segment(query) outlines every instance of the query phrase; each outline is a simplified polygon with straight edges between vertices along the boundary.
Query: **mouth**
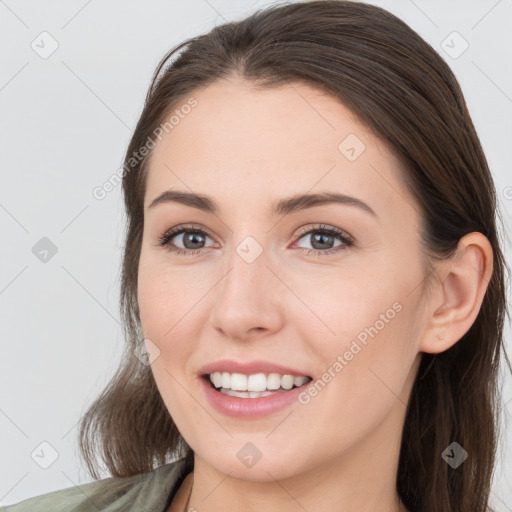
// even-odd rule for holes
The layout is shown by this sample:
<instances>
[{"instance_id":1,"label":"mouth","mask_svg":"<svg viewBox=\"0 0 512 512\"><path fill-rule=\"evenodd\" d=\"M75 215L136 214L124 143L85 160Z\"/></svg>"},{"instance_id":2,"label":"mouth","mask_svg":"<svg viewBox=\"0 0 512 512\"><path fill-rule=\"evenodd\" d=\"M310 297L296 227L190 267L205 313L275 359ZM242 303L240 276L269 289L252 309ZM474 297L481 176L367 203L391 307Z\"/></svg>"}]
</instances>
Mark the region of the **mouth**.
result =
<instances>
[{"instance_id":1,"label":"mouth","mask_svg":"<svg viewBox=\"0 0 512 512\"><path fill-rule=\"evenodd\" d=\"M217 372L201 375L208 384L215 391L224 395L233 397L251 399L263 398L307 386L312 381L312 377L273 373L266 374L260 373L248 375L239 373Z\"/></svg>"}]
</instances>

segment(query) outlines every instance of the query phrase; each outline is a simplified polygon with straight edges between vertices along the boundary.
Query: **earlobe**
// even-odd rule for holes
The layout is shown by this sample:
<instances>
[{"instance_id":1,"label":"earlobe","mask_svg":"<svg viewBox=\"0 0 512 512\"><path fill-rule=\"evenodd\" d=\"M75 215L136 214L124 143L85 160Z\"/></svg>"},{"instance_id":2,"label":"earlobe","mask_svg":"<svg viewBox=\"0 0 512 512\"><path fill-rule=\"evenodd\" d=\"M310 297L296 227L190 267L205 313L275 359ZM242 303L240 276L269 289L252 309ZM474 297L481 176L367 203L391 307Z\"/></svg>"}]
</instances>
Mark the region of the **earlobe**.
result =
<instances>
[{"instance_id":1,"label":"earlobe","mask_svg":"<svg viewBox=\"0 0 512 512\"><path fill-rule=\"evenodd\" d=\"M488 239L482 234L478 232L472 232L461 238L456 251L452 258L443 262L437 271L438 279L435 285L437 293L433 293L431 299L430 314L420 347L421 351L429 353L441 353L448 349L461 339L473 324L479 312L492 274L493 264L493 251Z\"/></svg>"}]
</instances>

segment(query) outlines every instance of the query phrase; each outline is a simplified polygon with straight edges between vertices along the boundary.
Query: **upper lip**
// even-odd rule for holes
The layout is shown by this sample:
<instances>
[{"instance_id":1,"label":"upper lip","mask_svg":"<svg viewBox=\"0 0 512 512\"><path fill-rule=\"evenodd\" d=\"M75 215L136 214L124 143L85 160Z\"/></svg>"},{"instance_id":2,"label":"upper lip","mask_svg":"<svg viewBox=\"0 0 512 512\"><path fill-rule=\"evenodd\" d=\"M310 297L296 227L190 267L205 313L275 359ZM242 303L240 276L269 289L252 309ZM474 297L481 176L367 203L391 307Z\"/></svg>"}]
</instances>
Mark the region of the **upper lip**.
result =
<instances>
[{"instance_id":1,"label":"upper lip","mask_svg":"<svg viewBox=\"0 0 512 512\"><path fill-rule=\"evenodd\" d=\"M277 373L282 375L305 376L309 376L307 373L270 362L269 361L257 360L249 362L239 362L232 360L220 360L205 365L201 367L198 373L202 376L217 372L238 373L248 375L260 373L268 374L273 373Z\"/></svg>"}]
</instances>

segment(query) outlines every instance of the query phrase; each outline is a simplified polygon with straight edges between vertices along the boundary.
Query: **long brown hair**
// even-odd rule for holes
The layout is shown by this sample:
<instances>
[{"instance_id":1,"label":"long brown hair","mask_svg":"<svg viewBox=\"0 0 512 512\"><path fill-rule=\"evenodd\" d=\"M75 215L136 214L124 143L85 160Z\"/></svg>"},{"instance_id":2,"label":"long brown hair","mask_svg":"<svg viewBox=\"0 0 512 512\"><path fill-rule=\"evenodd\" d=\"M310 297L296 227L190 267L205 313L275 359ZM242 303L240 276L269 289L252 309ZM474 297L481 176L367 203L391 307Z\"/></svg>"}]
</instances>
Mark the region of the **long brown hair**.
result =
<instances>
[{"instance_id":1,"label":"long brown hair","mask_svg":"<svg viewBox=\"0 0 512 512\"><path fill-rule=\"evenodd\" d=\"M461 237L476 230L487 237L494 251L493 273L478 316L466 334L448 350L438 354L424 353L410 398L403 431L397 479L397 493L410 511L441 512L486 512L498 442L501 394L498 384L498 371L502 352L512 372L503 343L503 326L506 313L505 264L496 228L499 213L492 177L458 82L447 64L419 35L398 18L379 7L357 2L321 0L309 2L281 4L259 10L243 20L218 26L206 34L189 39L166 53L155 71L142 112L127 151L122 182L127 219L127 229L121 277L121 309L127 345L120 365L111 381L82 417L79 432L81 453L93 478L99 478L97 458L101 457L111 475L124 477L147 472L176 458L185 457L192 463L193 453L176 428L157 389L150 367L133 355L143 337L137 301L137 276L143 229L143 205L149 157L135 158L173 111L191 97L194 91L222 78L238 75L262 87L274 87L291 82L305 82L333 96L353 111L358 118L393 148L406 170L406 185L418 204L422 217L422 246L431 266L424 279L430 279L434 262L452 256ZM449 468L440 455L455 440L469 453L469 458L456 469Z\"/></svg>"}]
</instances>

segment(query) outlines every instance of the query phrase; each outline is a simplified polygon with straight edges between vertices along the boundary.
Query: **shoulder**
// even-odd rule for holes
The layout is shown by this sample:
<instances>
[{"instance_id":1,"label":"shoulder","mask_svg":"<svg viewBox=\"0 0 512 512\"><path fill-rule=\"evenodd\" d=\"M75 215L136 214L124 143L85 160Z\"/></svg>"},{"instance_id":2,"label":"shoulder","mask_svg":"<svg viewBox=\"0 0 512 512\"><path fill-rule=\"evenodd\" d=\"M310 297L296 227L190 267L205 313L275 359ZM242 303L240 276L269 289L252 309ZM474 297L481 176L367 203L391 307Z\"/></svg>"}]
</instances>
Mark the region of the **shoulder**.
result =
<instances>
[{"instance_id":1,"label":"shoulder","mask_svg":"<svg viewBox=\"0 0 512 512\"><path fill-rule=\"evenodd\" d=\"M188 470L185 458L179 460L161 466L150 472L123 478L117 477L111 477L55 491L30 498L15 504L0 507L0 512L70 512L103 511L114 512L118 511L161 512L167 504L170 495L175 493L179 483Z\"/></svg>"}]
</instances>

